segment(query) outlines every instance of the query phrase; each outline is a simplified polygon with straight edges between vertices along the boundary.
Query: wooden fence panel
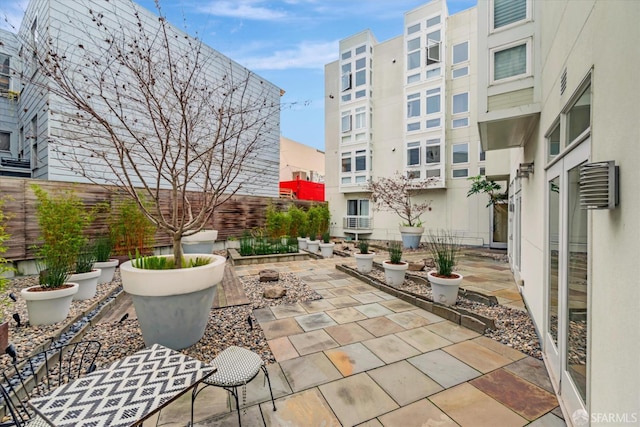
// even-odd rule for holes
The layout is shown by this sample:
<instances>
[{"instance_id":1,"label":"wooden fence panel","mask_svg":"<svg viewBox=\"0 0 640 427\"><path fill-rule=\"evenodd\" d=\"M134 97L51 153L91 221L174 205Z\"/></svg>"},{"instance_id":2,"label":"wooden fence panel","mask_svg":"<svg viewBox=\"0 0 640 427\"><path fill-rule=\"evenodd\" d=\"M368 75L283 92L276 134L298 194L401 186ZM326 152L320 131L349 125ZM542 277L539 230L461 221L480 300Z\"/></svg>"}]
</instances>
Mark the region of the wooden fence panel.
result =
<instances>
[{"instance_id":1,"label":"wooden fence panel","mask_svg":"<svg viewBox=\"0 0 640 427\"><path fill-rule=\"evenodd\" d=\"M96 210L95 219L90 230L87 230L87 236L91 239L108 234L108 223L109 213L125 195L120 193L115 187L109 188L93 184L47 181L5 177L0 177L0 196L6 199L4 211L9 217L6 229L10 236L4 258L14 261L35 258L33 246L38 243L39 230L36 213L37 199L30 185L36 184L51 194L59 191L72 190L83 202L87 208ZM232 197L218 208L206 227L219 230L218 241L231 237L240 237L244 231L264 227L267 207L272 203L280 210L286 210L291 203L305 209L317 202L250 196L236 196ZM169 236L159 229L155 237L155 247L170 246L172 242ZM171 193L164 189L161 193L161 209L165 215L170 215L170 201ZM192 204L195 212L201 204L201 200L197 200ZM97 210L100 205L109 208Z\"/></svg>"}]
</instances>

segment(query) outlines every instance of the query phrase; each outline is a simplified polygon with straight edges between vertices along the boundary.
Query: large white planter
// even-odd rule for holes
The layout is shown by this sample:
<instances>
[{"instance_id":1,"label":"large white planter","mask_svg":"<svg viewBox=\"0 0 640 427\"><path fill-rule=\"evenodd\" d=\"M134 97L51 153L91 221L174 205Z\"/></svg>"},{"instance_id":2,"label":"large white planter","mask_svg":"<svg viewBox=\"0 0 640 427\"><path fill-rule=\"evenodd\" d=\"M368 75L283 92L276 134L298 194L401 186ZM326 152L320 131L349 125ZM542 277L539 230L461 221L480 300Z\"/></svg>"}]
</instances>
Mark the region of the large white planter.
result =
<instances>
[{"instance_id":1,"label":"large white planter","mask_svg":"<svg viewBox=\"0 0 640 427\"><path fill-rule=\"evenodd\" d=\"M97 287L101 273L100 269L95 268L91 271L86 273L78 273L69 275L68 280L73 283L77 283L79 286L78 292L73 296L73 300L84 300L93 298L96 294Z\"/></svg>"},{"instance_id":2,"label":"large white planter","mask_svg":"<svg viewBox=\"0 0 640 427\"><path fill-rule=\"evenodd\" d=\"M375 254L374 252L370 252L366 254L357 253L353 254L356 259L356 265L357 269L360 273L367 274L371 272L373 268L373 261Z\"/></svg>"},{"instance_id":3,"label":"large white planter","mask_svg":"<svg viewBox=\"0 0 640 427\"><path fill-rule=\"evenodd\" d=\"M401 234L403 243L403 247L409 249L418 249L422 235L424 232L424 227L416 227L400 226L399 230Z\"/></svg>"},{"instance_id":4,"label":"large white planter","mask_svg":"<svg viewBox=\"0 0 640 427\"><path fill-rule=\"evenodd\" d=\"M36 288L40 288L39 285L26 288L21 291L21 295L26 301L29 320L31 325L50 325L65 320L69 314L72 298L78 292L79 286L77 283L65 283L72 286L68 288L54 289L43 291L30 291Z\"/></svg>"},{"instance_id":5,"label":"large white planter","mask_svg":"<svg viewBox=\"0 0 640 427\"><path fill-rule=\"evenodd\" d=\"M459 286L463 279L463 276L457 273L451 273L458 277L450 278L439 277L435 275L436 271L429 271L427 274L432 290L432 297L433 301L449 306L455 304L458 294Z\"/></svg>"},{"instance_id":6,"label":"large white planter","mask_svg":"<svg viewBox=\"0 0 640 427\"><path fill-rule=\"evenodd\" d=\"M334 249L335 243L329 242L331 243L325 243L321 242L323 243L319 243L320 251L323 258L332 258Z\"/></svg>"},{"instance_id":7,"label":"large white planter","mask_svg":"<svg viewBox=\"0 0 640 427\"><path fill-rule=\"evenodd\" d=\"M218 230L202 230L192 235L183 237L182 236L181 242L183 250L183 253L188 254L211 254L213 251L214 245L218 235Z\"/></svg>"},{"instance_id":8,"label":"large white planter","mask_svg":"<svg viewBox=\"0 0 640 427\"><path fill-rule=\"evenodd\" d=\"M145 344L149 346L156 343L175 350L183 349L194 344L202 338L208 321L217 286L223 279L226 258L210 254L184 254L186 261L198 257L211 259L210 263L200 267L168 270L146 270L133 267L130 260L120 266L122 283L124 291L131 294Z\"/></svg>"},{"instance_id":9,"label":"large white planter","mask_svg":"<svg viewBox=\"0 0 640 427\"><path fill-rule=\"evenodd\" d=\"M115 270L119 263L119 259L109 259L108 261L102 262L95 262L92 268L101 270L101 274L98 280L98 284L110 283L113 279L114 274Z\"/></svg>"},{"instance_id":10,"label":"large white planter","mask_svg":"<svg viewBox=\"0 0 640 427\"><path fill-rule=\"evenodd\" d=\"M318 240L314 240L308 239L307 242L307 250L310 252L314 253L318 253L320 241Z\"/></svg>"},{"instance_id":11,"label":"large white planter","mask_svg":"<svg viewBox=\"0 0 640 427\"><path fill-rule=\"evenodd\" d=\"M303 237L299 237L297 238L298 242L298 248L306 250L308 246L307 245L307 238Z\"/></svg>"},{"instance_id":12,"label":"large white planter","mask_svg":"<svg viewBox=\"0 0 640 427\"><path fill-rule=\"evenodd\" d=\"M408 267L408 262L403 262L400 264L392 264L390 261L386 260L382 262L385 273L385 281L387 285L394 286L401 286L404 282L405 274Z\"/></svg>"}]
</instances>

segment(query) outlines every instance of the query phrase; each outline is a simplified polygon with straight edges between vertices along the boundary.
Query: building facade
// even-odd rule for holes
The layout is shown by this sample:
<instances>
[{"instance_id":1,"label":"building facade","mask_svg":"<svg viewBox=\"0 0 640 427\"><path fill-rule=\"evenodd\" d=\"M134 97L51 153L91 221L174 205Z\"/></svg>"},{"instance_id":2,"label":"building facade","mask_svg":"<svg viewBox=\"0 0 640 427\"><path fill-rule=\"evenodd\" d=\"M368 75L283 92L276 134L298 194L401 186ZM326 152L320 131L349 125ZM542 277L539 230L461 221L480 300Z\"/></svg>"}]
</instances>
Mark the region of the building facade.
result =
<instances>
[{"instance_id":1,"label":"building facade","mask_svg":"<svg viewBox=\"0 0 640 427\"><path fill-rule=\"evenodd\" d=\"M569 425L638 425L640 421L640 343L638 263L634 256L640 240L640 194L635 183L638 173L636 162L640 160L640 106L637 102L640 85L635 73L640 65L640 51L635 42L640 36L640 3L623 1L576 1L495 0L478 2L478 65L487 72L478 74L478 123L483 149L505 155L510 184L509 205L510 240L509 249L511 264L525 302L537 328L547 367ZM487 174L504 176L505 168L487 165Z\"/></svg>"},{"instance_id":2,"label":"building facade","mask_svg":"<svg viewBox=\"0 0 640 427\"><path fill-rule=\"evenodd\" d=\"M467 197L471 176L484 175L487 156L481 148L476 123L476 75L479 70L475 60L477 48L476 34L477 20L475 8L448 16L446 2L437 0L405 13L402 35L379 43L369 29L340 41L339 60L325 66L325 111L326 195L332 214L332 235L395 240L400 238L398 217L388 212L373 212L366 187L368 180L400 174L409 177L418 185L428 179L437 180L426 188L416 191L415 200L431 202L431 211L420 218L426 230L444 228L455 230L467 244L506 247L506 220L494 219L492 210L486 207L487 200L480 196ZM494 224L500 222L500 229L493 233Z\"/></svg>"},{"instance_id":3,"label":"building facade","mask_svg":"<svg viewBox=\"0 0 640 427\"><path fill-rule=\"evenodd\" d=\"M42 71L42 62L50 50L66 58L68 79L76 83L85 79L95 110L104 112L109 102L119 103L125 114L136 118L130 144L146 145L155 137L148 117L154 112L137 111L139 99L133 93L135 83L127 88L127 71L123 66L121 74L116 70L111 76L120 90L104 89L99 76L93 80L84 78L91 74L90 55L94 55L96 63L114 53L106 53L105 42L113 45L134 35L139 22L147 31L159 31L160 24L157 16L132 2L106 2L84 0L72 3L62 0L30 0L19 31L13 38L15 43L8 45L11 50L11 86L16 94L17 115L9 141L10 156L28 166L28 176L38 179L87 182L87 172L92 175L89 180L96 183L117 184L119 179L104 164L117 161L114 148L99 149L104 155L89 148L102 144L109 148L109 134L88 120L85 128L72 118L75 113L71 104L53 90L47 90L48 78ZM218 87L223 94L223 81L247 82L241 98L228 93L221 111L246 109L244 121L263 124L254 134L260 134L259 148L246 161L232 186L227 191L234 190L237 183L243 182L239 194L278 197L280 97L281 92L279 88L208 46L203 45L169 23L169 31L176 36L169 43L175 52L201 56L205 71L197 76L200 85L210 81L209 87ZM205 121L199 111L190 117L194 122L192 128L202 128L196 134L200 141L207 141L207 123L211 123L209 133L213 134L215 120ZM229 156L236 155L235 148L249 145L250 136L229 137L230 146L217 154ZM144 154L131 163L137 165L144 176L156 176L153 161L147 161ZM177 60L171 65L176 74L183 72L191 57ZM266 107L258 109L247 107L250 97ZM84 160L75 165L69 160L71 153ZM205 173L199 173L203 176L191 181L201 188ZM236 124L227 125L227 131L235 133L240 125ZM236 174L234 171L217 172L211 167L212 175ZM262 121L256 118L269 108L269 113L263 114ZM134 177L134 184L139 186L142 180ZM4 126L4 114L0 118L0 126ZM244 136L254 132L247 127ZM0 72L0 88L4 78ZM128 128L124 124L118 133ZM157 50L161 56L167 51ZM169 184L160 182L161 187Z\"/></svg>"}]
</instances>

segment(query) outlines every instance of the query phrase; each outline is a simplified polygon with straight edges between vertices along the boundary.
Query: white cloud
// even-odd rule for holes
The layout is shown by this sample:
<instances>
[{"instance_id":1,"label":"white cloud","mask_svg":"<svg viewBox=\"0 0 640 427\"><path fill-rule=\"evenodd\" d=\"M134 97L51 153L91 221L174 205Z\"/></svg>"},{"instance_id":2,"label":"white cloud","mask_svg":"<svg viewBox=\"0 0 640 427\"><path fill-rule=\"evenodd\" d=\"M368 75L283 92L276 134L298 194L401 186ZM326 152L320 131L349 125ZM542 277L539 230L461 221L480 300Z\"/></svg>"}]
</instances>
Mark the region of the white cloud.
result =
<instances>
[{"instance_id":1,"label":"white cloud","mask_svg":"<svg viewBox=\"0 0 640 427\"><path fill-rule=\"evenodd\" d=\"M277 50L267 56L247 56L236 59L239 63L251 70L278 70L302 68L303 69L324 69L324 65L337 59L338 45L338 41L322 42L315 42L303 41L291 49Z\"/></svg>"},{"instance_id":2,"label":"white cloud","mask_svg":"<svg viewBox=\"0 0 640 427\"><path fill-rule=\"evenodd\" d=\"M213 1L206 5L198 7L200 11L210 14L214 16L230 17L253 20L259 20L270 21L283 19L287 16L286 12L267 8L261 6L262 0L252 0L230 1L220 0L222 1Z\"/></svg>"},{"instance_id":3,"label":"white cloud","mask_svg":"<svg viewBox=\"0 0 640 427\"><path fill-rule=\"evenodd\" d=\"M17 32L19 28L29 0L2 0L0 8L0 28L8 31Z\"/></svg>"}]
</instances>

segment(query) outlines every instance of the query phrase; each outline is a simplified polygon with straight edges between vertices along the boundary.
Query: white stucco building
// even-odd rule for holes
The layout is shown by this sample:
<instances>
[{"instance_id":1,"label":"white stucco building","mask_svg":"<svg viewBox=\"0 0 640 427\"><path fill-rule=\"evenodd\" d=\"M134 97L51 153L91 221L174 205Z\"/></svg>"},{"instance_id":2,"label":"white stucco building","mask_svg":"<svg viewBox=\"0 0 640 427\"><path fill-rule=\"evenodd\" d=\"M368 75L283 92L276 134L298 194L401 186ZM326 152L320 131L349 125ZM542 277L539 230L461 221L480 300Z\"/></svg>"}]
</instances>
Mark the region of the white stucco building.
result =
<instances>
[{"instance_id":1,"label":"white stucco building","mask_svg":"<svg viewBox=\"0 0 640 427\"><path fill-rule=\"evenodd\" d=\"M494 149L506 155L510 183L510 231L509 250L511 265L540 336L547 367L562 404L567 422L577 425L638 425L640 421L640 291L637 278L639 267L635 256L640 240L640 193L637 189L640 129L639 81L636 76L640 61L639 36L640 3L614 0L569 1L495 0L478 2L478 66L485 71L478 74L478 120L482 145L489 155ZM506 173L504 169L487 165L487 175Z\"/></svg>"},{"instance_id":2,"label":"white stucco building","mask_svg":"<svg viewBox=\"0 0 640 427\"><path fill-rule=\"evenodd\" d=\"M114 46L120 41L124 44L136 34L139 21L144 29L154 34L160 26L155 14L129 1L106 2L95 0L30 0L19 31L8 48L12 48L10 85L17 94L17 117L9 138L11 157L28 165L29 176L38 179L65 181L86 181L86 170L91 173L93 182L114 184L119 177L97 160L105 157L104 164L116 161L113 148L105 148L106 156L92 151L88 156L89 148L101 143L108 147L109 133L87 120L86 128L72 119L75 113L68 103L53 91L45 88L48 81L36 58L42 60L50 49L66 58L68 78L76 84L88 76L87 90L96 110L104 112L106 102L114 101L109 111L122 110L124 116L137 118L133 125L123 126L117 132L125 132L134 144L151 146L156 134L148 118L152 113L139 106L140 94L132 92L142 85L127 79L128 71L124 66L109 76L91 75L92 61L96 64L115 54ZM249 140L259 134L259 147L244 163L235 184L242 182L241 194L277 197L279 177L280 89L224 55L205 45L169 24L172 49L175 55L199 55L204 71L182 81L198 80L200 87L226 95L219 108L211 106L190 106L198 115L193 114L189 124L199 139L189 144L208 144L218 124L236 121L234 125L221 124L229 134L229 147L215 151L218 156L233 156L235 148L249 145ZM130 164L137 164L143 174L155 174L155 167L142 151ZM177 57L172 64L165 60L168 75L170 66L175 74L186 73L188 57ZM251 111L238 120L225 117L216 123L214 111L227 112L238 111ZM241 96L227 90L224 81L244 85ZM69 160L71 152L83 159L84 175ZM238 131L242 119L243 123L261 123L261 129ZM153 55L168 55L166 50L158 49L150 56L155 67L164 62ZM158 102L168 109L176 107L174 101L162 101L169 97L158 95ZM203 119L202 110L212 109L211 120ZM110 78L117 83L117 91L106 83ZM210 169L213 174L228 175L214 167ZM176 119L176 134L186 128L178 129L181 121ZM155 79L154 87L166 84ZM0 89L5 78L0 71ZM0 127L4 125L4 115L0 115ZM178 113L169 112L166 116L178 117ZM134 178L134 184L139 185L140 180ZM267 106L258 109L254 105Z\"/></svg>"},{"instance_id":3,"label":"white stucco building","mask_svg":"<svg viewBox=\"0 0 640 427\"><path fill-rule=\"evenodd\" d=\"M488 158L481 148L476 124L477 118L476 8L471 9L448 16L446 2L437 0L405 13L404 27L398 29L402 35L379 43L369 29L340 41L339 60L325 66L325 103L326 193L333 219L333 234L339 236L358 236L375 239L400 239L399 220L392 212L373 212L365 187L368 180L400 174L413 178L415 182L434 177L440 179L434 186L416 192L415 200L432 201L431 210L420 218L427 230L445 228L455 230L467 244L506 247L506 211L502 205L501 214L492 225L492 209L486 208L487 199L481 196L466 197L470 184L468 177L484 174ZM494 223L499 227L492 233Z\"/></svg>"}]
</instances>

